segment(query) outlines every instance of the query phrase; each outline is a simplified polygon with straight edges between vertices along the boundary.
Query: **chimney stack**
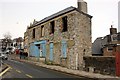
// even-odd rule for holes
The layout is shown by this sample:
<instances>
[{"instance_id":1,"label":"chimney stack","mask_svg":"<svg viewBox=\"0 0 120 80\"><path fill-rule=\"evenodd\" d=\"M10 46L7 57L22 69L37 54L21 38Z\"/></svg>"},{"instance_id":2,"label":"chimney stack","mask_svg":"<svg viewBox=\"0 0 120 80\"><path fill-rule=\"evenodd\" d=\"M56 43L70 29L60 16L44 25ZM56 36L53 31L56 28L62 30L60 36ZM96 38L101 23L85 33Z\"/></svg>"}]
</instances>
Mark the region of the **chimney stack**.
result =
<instances>
[{"instance_id":1,"label":"chimney stack","mask_svg":"<svg viewBox=\"0 0 120 80\"><path fill-rule=\"evenodd\" d=\"M111 36L112 34L116 34L117 32L117 28L113 28L113 25L111 25L110 32Z\"/></svg>"},{"instance_id":2,"label":"chimney stack","mask_svg":"<svg viewBox=\"0 0 120 80\"><path fill-rule=\"evenodd\" d=\"M78 9L81 11L85 13L87 13L87 2L86 2L83 0L78 0L77 4L78 2Z\"/></svg>"}]
</instances>

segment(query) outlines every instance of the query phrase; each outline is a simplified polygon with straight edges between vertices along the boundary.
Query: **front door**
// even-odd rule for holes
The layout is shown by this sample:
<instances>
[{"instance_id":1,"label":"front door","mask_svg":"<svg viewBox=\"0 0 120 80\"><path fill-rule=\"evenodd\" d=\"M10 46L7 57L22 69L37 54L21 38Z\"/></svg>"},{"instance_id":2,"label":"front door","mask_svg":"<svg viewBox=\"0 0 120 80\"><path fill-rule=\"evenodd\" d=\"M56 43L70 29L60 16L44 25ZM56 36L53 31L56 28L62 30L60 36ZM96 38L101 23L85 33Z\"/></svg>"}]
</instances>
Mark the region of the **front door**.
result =
<instances>
[{"instance_id":1,"label":"front door","mask_svg":"<svg viewBox=\"0 0 120 80\"><path fill-rule=\"evenodd\" d=\"M37 46L33 43L31 43L30 46L30 56L40 57L39 56L39 50Z\"/></svg>"}]
</instances>

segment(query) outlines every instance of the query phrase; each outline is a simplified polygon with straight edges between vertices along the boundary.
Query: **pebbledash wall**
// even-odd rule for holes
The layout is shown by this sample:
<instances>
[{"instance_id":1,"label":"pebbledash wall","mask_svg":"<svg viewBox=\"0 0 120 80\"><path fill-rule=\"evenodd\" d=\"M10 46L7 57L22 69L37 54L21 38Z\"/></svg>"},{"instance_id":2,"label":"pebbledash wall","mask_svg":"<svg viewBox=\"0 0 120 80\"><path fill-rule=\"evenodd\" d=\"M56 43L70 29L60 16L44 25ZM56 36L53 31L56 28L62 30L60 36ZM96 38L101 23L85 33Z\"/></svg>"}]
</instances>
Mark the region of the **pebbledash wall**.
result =
<instances>
[{"instance_id":1,"label":"pebbledash wall","mask_svg":"<svg viewBox=\"0 0 120 80\"><path fill-rule=\"evenodd\" d=\"M77 8L73 7L69 7L59 12L44 19L38 22L34 21L28 28L26 32L28 33L27 36L26 35L28 41L25 43L28 43L29 48L29 54L30 56L34 56L37 58L45 58L45 62L66 67L72 69L78 69L82 70L84 66L85 65L83 60L83 56L91 56L92 51L91 49L92 43L91 38L91 20L92 16L89 15L85 12ZM62 19L65 18L66 16L67 22L67 29L66 31L62 31L63 29L63 23ZM50 35L51 29L51 22L54 21L54 32L51 34ZM32 46L31 48L31 44L38 47L37 50L33 50L34 47ZM84 5L87 2L78 2L78 4L80 3ZM34 39L33 37L33 33L35 34ZM87 7L86 5L85 7ZM42 53L41 51L42 49Z\"/></svg>"}]
</instances>

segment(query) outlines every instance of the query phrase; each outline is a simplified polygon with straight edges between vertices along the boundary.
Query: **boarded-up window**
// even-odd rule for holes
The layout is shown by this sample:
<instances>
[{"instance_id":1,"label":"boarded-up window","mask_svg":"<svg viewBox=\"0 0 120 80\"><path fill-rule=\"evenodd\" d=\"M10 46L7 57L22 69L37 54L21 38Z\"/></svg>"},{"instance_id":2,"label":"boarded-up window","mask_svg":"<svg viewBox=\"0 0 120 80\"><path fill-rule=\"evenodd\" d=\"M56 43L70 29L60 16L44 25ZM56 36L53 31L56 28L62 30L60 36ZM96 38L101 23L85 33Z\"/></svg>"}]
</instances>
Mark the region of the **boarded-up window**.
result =
<instances>
[{"instance_id":1,"label":"boarded-up window","mask_svg":"<svg viewBox=\"0 0 120 80\"><path fill-rule=\"evenodd\" d=\"M42 25L41 28L41 37L45 36L44 35L44 25Z\"/></svg>"},{"instance_id":2,"label":"boarded-up window","mask_svg":"<svg viewBox=\"0 0 120 80\"><path fill-rule=\"evenodd\" d=\"M66 41L63 40L62 43L62 51L61 49L62 53L61 55L63 55L60 57L65 58L67 58L67 45Z\"/></svg>"},{"instance_id":3,"label":"boarded-up window","mask_svg":"<svg viewBox=\"0 0 120 80\"><path fill-rule=\"evenodd\" d=\"M34 39L35 37L35 27L33 30L33 34L32 35Z\"/></svg>"},{"instance_id":4,"label":"boarded-up window","mask_svg":"<svg viewBox=\"0 0 120 80\"><path fill-rule=\"evenodd\" d=\"M50 34L54 34L54 30L55 22L53 21L51 22L50 23Z\"/></svg>"},{"instance_id":5,"label":"boarded-up window","mask_svg":"<svg viewBox=\"0 0 120 80\"><path fill-rule=\"evenodd\" d=\"M66 16L62 18L62 22L63 26L62 32L66 32L67 30L67 16Z\"/></svg>"}]
</instances>

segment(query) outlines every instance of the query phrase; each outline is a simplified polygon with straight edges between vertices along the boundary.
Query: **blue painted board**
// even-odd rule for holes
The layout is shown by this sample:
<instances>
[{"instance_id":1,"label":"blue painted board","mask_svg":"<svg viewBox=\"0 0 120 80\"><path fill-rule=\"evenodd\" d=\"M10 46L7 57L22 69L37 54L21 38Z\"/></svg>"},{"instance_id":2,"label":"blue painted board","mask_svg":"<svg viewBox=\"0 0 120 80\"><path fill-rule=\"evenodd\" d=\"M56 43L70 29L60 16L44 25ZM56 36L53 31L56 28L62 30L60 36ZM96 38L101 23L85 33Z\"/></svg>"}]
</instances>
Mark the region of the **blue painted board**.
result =
<instances>
[{"instance_id":1,"label":"blue painted board","mask_svg":"<svg viewBox=\"0 0 120 80\"><path fill-rule=\"evenodd\" d=\"M66 41L63 40L62 43L62 54L61 54L63 58L66 58L67 56L67 45Z\"/></svg>"},{"instance_id":2,"label":"blue painted board","mask_svg":"<svg viewBox=\"0 0 120 80\"><path fill-rule=\"evenodd\" d=\"M50 61L53 61L53 43L50 43L50 53L49 57Z\"/></svg>"},{"instance_id":3,"label":"blue painted board","mask_svg":"<svg viewBox=\"0 0 120 80\"><path fill-rule=\"evenodd\" d=\"M31 56L39 57L39 53L40 55L38 47L33 43L31 43L30 46L30 56Z\"/></svg>"}]
</instances>

